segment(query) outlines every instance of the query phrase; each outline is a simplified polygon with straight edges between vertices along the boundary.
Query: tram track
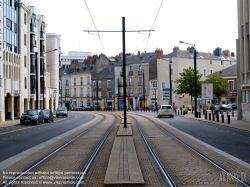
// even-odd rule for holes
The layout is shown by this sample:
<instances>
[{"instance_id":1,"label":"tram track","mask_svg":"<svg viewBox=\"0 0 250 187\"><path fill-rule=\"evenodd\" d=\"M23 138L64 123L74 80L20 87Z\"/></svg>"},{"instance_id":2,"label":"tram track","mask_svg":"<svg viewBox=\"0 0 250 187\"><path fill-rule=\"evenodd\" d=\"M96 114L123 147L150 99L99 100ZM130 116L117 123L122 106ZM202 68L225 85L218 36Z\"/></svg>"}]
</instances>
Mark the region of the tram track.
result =
<instances>
[{"instance_id":1,"label":"tram track","mask_svg":"<svg viewBox=\"0 0 250 187\"><path fill-rule=\"evenodd\" d=\"M32 185L32 183L28 185L28 182L33 182L34 186L35 185L39 184L40 186L47 185L60 179L61 185L66 186L78 186L85 181L81 181L83 180L89 168L97 154L117 122L117 117L107 114L103 115L102 119L95 123L83 129L82 133L71 135L70 139L51 152L28 167L24 169L18 174L1 186L23 186ZM11 171L7 169L6 172ZM67 180L70 179L70 182ZM23 184L20 182L23 181Z\"/></svg>"},{"instance_id":2,"label":"tram track","mask_svg":"<svg viewBox=\"0 0 250 187\"><path fill-rule=\"evenodd\" d=\"M231 185L240 184L249 187L249 184L239 178L224 168L183 141L170 132L162 125L145 116L133 115L128 115L133 119L143 138L147 146L160 170L165 178L168 186L192 185L194 184L198 185L203 184L222 184ZM225 181L220 179L222 172L230 179Z\"/></svg>"}]
</instances>

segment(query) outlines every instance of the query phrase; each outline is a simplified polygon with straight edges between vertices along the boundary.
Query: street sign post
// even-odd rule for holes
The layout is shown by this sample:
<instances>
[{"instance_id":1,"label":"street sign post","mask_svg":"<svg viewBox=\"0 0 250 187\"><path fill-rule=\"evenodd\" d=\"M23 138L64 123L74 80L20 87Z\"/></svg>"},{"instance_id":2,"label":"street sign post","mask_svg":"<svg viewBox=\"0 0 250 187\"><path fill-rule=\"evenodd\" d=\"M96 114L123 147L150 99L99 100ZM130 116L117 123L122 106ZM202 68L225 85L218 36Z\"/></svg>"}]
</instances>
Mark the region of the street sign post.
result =
<instances>
[{"instance_id":1,"label":"street sign post","mask_svg":"<svg viewBox=\"0 0 250 187\"><path fill-rule=\"evenodd\" d=\"M170 100L170 88L163 88L162 91L162 100Z\"/></svg>"}]
</instances>

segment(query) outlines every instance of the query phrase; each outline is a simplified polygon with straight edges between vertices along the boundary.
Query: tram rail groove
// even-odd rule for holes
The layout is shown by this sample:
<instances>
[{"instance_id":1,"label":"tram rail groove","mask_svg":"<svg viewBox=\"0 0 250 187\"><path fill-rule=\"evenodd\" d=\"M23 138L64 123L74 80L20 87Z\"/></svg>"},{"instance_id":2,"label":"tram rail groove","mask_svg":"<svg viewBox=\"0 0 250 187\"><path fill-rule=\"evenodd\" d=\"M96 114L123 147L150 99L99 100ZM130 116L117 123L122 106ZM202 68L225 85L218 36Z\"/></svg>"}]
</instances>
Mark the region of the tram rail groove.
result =
<instances>
[{"instance_id":1,"label":"tram rail groove","mask_svg":"<svg viewBox=\"0 0 250 187\"><path fill-rule=\"evenodd\" d=\"M97 146L96 148L90 156L88 160L82 169L79 175L76 179L75 183L71 186L73 187L77 187L81 185L82 179L83 181L90 167L98 153L106 140L113 129L117 123L118 120L116 116L116 119L103 137L100 142Z\"/></svg>"},{"instance_id":2,"label":"tram rail groove","mask_svg":"<svg viewBox=\"0 0 250 187\"><path fill-rule=\"evenodd\" d=\"M249 185L246 181L243 181L236 176L229 172L229 171L218 164L203 154L195 149L194 148L183 141L167 130L155 122L151 119L145 116L143 116L145 118L150 121L163 131L165 132L175 139L190 150L212 165L216 168L223 172L228 176L229 176L236 181L242 185L246 187L250 187L250 183ZM137 120L135 120L135 118L130 115L130 117L132 117L136 122L136 124L138 124ZM135 114L134 115L140 116L142 117L141 115ZM160 167L161 171L164 171L161 169ZM165 176L164 172L163 175ZM147 142L146 145L148 142L147 140ZM159 167L158 163L157 164ZM143 138L144 140L144 137ZM151 146L150 147L151 149ZM151 153L151 150L150 151Z\"/></svg>"},{"instance_id":3,"label":"tram rail groove","mask_svg":"<svg viewBox=\"0 0 250 187\"><path fill-rule=\"evenodd\" d=\"M103 122L106 118L107 117L102 115L103 117L103 119L102 119L94 125L88 128L79 134L62 145L42 158L40 159L35 163L31 166L21 172L12 179L8 181L7 182L7 183L1 185L1 187L7 187L11 185L20 178L42 163L46 160L51 157L58 152L71 143L76 140L83 135L87 133Z\"/></svg>"},{"instance_id":4,"label":"tram rail groove","mask_svg":"<svg viewBox=\"0 0 250 187\"><path fill-rule=\"evenodd\" d=\"M136 122L136 126L137 126L141 135L142 136L145 143L147 147L154 159L157 165L164 176L166 181L169 186L170 187L177 187L177 185L172 178L165 167L164 166L154 150L150 144L147 139L147 137L140 126L137 120L133 117L132 117L135 122Z\"/></svg>"}]
</instances>

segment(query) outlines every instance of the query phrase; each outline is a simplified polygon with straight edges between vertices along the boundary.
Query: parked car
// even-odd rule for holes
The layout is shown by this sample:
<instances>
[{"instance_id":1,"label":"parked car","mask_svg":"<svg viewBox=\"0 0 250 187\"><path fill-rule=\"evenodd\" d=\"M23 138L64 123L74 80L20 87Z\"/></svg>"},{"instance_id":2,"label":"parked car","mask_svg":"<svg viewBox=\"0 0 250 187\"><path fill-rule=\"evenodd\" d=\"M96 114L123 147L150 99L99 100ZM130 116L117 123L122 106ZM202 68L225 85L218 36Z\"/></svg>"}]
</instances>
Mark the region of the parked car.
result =
<instances>
[{"instance_id":1,"label":"parked car","mask_svg":"<svg viewBox=\"0 0 250 187\"><path fill-rule=\"evenodd\" d=\"M222 110L228 110L227 105L225 104L221 104L223 105L220 105L219 109Z\"/></svg>"},{"instance_id":2,"label":"parked car","mask_svg":"<svg viewBox=\"0 0 250 187\"><path fill-rule=\"evenodd\" d=\"M237 104L235 103L231 103L232 110L236 110L237 108Z\"/></svg>"},{"instance_id":3,"label":"parked car","mask_svg":"<svg viewBox=\"0 0 250 187\"><path fill-rule=\"evenodd\" d=\"M68 111L66 107L58 107L56 113L56 117L64 117L62 116L68 117Z\"/></svg>"},{"instance_id":4,"label":"parked car","mask_svg":"<svg viewBox=\"0 0 250 187\"><path fill-rule=\"evenodd\" d=\"M44 122L44 116L43 111L39 110L35 110L35 109L33 110L27 110L21 115L20 122L21 125L28 124L33 124L37 125L41 123L43 124Z\"/></svg>"},{"instance_id":5,"label":"parked car","mask_svg":"<svg viewBox=\"0 0 250 187\"><path fill-rule=\"evenodd\" d=\"M54 116L53 112L49 109L43 109L42 112L43 110L44 117L44 121L49 123L50 122L54 122Z\"/></svg>"},{"instance_id":6,"label":"parked car","mask_svg":"<svg viewBox=\"0 0 250 187\"><path fill-rule=\"evenodd\" d=\"M174 118L174 113L173 109L171 105L160 105L159 110L158 108L157 115L159 119L161 116L168 116Z\"/></svg>"},{"instance_id":7,"label":"parked car","mask_svg":"<svg viewBox=\"0 0 250 187\"><path fill-rule=\"evenodd\" d=\"M92 106L89 106L85 107L84 111L94 111L94 107Z\"/></svg>"}]
</instances>

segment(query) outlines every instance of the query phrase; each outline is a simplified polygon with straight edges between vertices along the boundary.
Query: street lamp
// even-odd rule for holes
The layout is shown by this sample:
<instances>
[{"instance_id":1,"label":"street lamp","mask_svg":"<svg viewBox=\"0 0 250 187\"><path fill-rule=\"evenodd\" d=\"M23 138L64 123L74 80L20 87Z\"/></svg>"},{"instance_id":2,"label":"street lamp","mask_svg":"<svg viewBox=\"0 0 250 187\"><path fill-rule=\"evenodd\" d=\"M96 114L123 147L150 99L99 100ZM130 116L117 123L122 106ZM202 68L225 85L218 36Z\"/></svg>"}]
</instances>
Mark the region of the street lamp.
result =
<instances>
[{"instance_id":1,"label":"street lamp","mask_svg":"<svg viewBox=\"0 0 250 187\"><path fill-rule=\"evenodd\" d=\"M45 109L45 105L44 92L45 88L44 77L44 71L45 71L44 67L44 63L43 61L42 67L42 71L43 75L42 78L42 82L43 90L42 88L43 102L43 109ZM45 53L49 53L55 51L59 50L58 49L54 49L49 51L43 52ZM36 57L37 59L37 54Z\"/></svg>"},{"instance_id":2,"label":"street lamp","mask_svg":"<svg viewBox=\"0 0 250 187\"><path fill-rule=\"evenodd\" d=\"M191 44L183 42L184 41L180 41L178 42L186 44L188 45L192 45L190 46L194 47L194 109L195 117L198 117L197 112L197 85L196 70L196 53L195 44Z\"/></svg>"}]
</instances>

